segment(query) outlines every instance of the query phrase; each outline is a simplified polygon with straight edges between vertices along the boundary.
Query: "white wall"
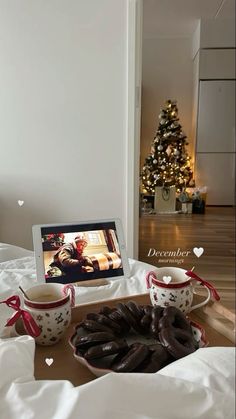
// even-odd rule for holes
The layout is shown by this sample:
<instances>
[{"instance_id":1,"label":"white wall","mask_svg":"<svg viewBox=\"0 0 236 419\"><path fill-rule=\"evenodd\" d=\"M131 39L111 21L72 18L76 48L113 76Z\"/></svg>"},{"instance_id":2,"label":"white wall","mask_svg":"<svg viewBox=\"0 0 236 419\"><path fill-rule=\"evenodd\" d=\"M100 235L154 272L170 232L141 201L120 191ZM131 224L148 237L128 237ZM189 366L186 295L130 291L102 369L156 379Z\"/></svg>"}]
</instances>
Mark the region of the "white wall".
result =
<instances>
[{"instance_id":1,"label":"white wall","mask_svg":"<svg viewBox=\"0 0 236 419\"><path fill-rule=\"evenodd\" d=\"M170 39L143 39L143 70L142 103L141 136L141 164L143 164L145 159L150 151L150 147L159 123L158 116L167 99L176 99L179 111L180 124L188 138L189 143L188 150L189 154L193 156L193 149L191 135L192 111L193 79L192 38L182 38Z\"/></svg>"},{"instance_id":2,"label":"white wall","mask_svg":"<svg viewBox=\"0 0 236 419\"><path fill-rule=\"evenodd\" d=\"M70 0L69 2L61 0L20 0L0 0L0 216L0 241L12 243L31 248L31 224L58 222L67 222L79 220L118 217L122 219L125 231L127 227L125 186L127 179L125 168L126 146L126 117L127 27L127 0ZM24 205L19 207L17 200L24 200Z\"/></svg>"}]
</instances>

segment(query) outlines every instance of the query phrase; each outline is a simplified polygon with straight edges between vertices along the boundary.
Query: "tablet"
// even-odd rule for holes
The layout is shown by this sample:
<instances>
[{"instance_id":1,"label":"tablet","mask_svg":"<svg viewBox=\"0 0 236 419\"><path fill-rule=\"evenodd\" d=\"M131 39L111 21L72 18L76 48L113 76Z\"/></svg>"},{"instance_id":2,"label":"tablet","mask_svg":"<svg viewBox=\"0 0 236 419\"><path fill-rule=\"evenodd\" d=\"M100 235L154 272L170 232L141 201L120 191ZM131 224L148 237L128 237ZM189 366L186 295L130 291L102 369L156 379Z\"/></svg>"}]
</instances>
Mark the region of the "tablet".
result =
<instances>
[{"instance_id":1,"label":"tablet","mask_svg":"<svg viewBox=\"0 0 236 419\"><path fill-rule=\"evenodd\" d=\"M123 234L122 225L120 219L113 219L111 220L83 221L83 222L59 224L34 225L32 229L33 233L33 240L36 264L37 277L41 280L52 283L54 282L65 283L102 279L118 279L130 276L129 266Z\"/></svg>"}]
</instances>

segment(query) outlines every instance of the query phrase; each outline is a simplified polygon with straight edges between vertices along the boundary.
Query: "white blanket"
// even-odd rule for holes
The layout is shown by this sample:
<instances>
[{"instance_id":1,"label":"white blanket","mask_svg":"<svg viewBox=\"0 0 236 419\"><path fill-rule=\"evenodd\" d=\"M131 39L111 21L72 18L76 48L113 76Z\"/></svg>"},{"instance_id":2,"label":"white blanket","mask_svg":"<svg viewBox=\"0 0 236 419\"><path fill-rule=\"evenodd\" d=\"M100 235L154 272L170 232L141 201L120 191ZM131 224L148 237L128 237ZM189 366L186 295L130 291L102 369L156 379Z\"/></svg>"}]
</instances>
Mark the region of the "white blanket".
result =
<instances>
[{"instance_id":1,"label":"white blanket","mask_svg":"<svg viewBox=\"0 0 236 419\"><path fill-rule=\"evenodd\" d=\"M234 419L235 376L233 367L235 354L233 348L208 348L200 349L193 354L170 365L155 374L121 374L111 373L82 386L75 388L69 381L34 381L34 340L26 335L15 339L0 339L0 419L121 419ZM52 364L49 368L54 368Z\"/></svg>"},{"instance_id":2,"label":"white blanket","mask_svg":"<svg viewBox=\"0 0 236 419\"><path fill-rule=\"evenodd\" d=\"M234 419L235 375L235 359L234 348L208 348L200 349L193 354L171 364L155 374L117 374L113 373L76 388L69 381L34 381L34 354L35 346L34 341L29 335L16 338L0 339L0 419L121 419L196 419ZM0 244L0 300L18 292L19 285L26 289L37 282L33 254L32 252L12 246ZM146 292L145 279L146 272L154 267L130 259L131 275L130 280L115 281L103 287L77 288L76 299L79 304L92 301L142 293ZM0 332L12 311L0 304Z\"/></svg>"}]
</instances>

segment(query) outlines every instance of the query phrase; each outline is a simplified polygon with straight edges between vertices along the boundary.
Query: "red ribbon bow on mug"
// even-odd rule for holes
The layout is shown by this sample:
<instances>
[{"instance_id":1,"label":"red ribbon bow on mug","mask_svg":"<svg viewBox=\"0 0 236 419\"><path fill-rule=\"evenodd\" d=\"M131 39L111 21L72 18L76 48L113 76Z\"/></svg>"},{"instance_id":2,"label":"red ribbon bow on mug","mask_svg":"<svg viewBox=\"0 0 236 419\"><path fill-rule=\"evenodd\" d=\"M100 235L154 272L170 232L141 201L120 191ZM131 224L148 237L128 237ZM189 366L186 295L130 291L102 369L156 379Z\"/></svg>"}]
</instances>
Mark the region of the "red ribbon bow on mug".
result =
<instances>
[{"instance_id":1,"label":"red ribbon bow on mug","mask_svg":"<svg viewBox=\"0 0 236 419\"><path fill-rule=\"evenodd\" d=\"M33 337L36 337L40 335L41 331L31 314L27 311L20 308L20 300L19 296L15 295L14 295L5 300L0 302L0 304L5 303L8 307L12 308L17 311L13 315L7 322L6 326L12 326L17 321L19 317L23 317L22 318L26 332Z\"/></svg>"},{"instance_id":2,"label":"red ribbon bow on mug","mask_svg":"<svg viewBox=\"0 0 236 419\"><path fill-rule=\"evenodd\" d=\"M192 271L188 271L184 273L191 278L198 281L202 285L204 285L210 290L212 298L218 301L220 300L220 297L213 285L207 281L203 279L202 279Z\"/></svg>"}]
</instances>

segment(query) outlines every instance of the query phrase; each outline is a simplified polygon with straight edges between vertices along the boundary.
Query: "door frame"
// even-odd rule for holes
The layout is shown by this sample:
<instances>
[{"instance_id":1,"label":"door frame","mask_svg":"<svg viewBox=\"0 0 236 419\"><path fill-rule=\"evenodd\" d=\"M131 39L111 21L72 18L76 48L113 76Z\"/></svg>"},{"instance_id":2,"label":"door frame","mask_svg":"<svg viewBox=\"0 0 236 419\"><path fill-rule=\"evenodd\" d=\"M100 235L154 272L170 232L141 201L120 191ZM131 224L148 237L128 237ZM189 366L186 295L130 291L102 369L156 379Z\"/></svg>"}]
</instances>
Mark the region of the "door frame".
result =
<instances>
[{"instance_id":1,"label":"door frame","mask_svg":"<svg viewBox=\"0 0 236 419\"><path fill-rule=\"evenodd\" d=\"M140 142L141 108L141 92L142 70L142 32L143 4L143 0L128 0L127 7L127 85L127 111L126 130L127 134L126 158L126 212L125 217L127 221L126 230L127 231L126 240L128 256L133 258L138 259L139 225L139 186Z\"/></svg>"}]
</instances>

